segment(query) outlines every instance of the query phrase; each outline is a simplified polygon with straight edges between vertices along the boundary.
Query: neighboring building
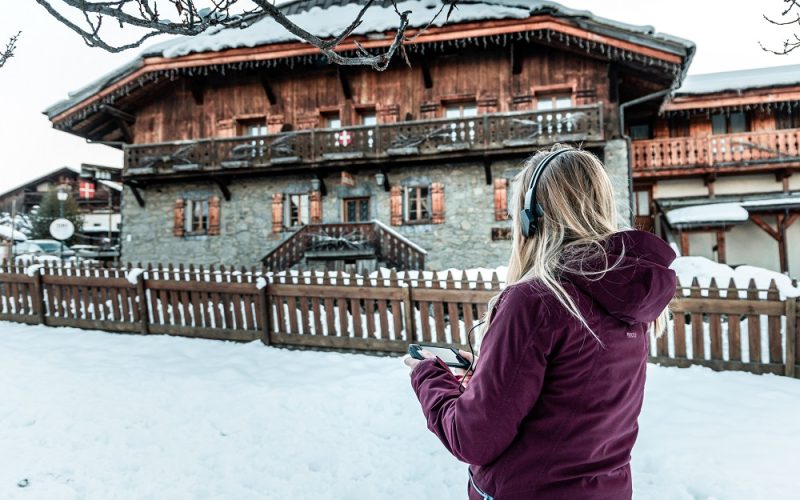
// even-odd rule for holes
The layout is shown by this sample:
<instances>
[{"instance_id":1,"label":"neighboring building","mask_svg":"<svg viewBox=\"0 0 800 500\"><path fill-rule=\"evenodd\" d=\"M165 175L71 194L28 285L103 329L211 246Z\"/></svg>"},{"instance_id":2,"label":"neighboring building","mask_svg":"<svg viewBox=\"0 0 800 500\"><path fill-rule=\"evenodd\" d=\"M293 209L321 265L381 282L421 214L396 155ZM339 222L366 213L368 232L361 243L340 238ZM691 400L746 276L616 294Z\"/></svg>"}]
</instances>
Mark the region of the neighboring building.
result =
<instances>
[{"instance_id":1,"label":"neighboring building","mask_svg":"<svg viewBox=\"0 0 800 500\"><path fill-rule=\"evenodd\" d=\"M652 227L660 235L676 242L684 255L701 255L721 262L756 265L800 276L800 224L795 223L800 215L800 65L690 76L659 111L660 102L639 106L628 115L628 133L632 137L634 189L637 221L643 227Z\"/></svg>"},{"instance_id":2,"label":"neighboring building","mask_svg":"<svg viewBox=\"0 0 800 500\"><path fill-rule=\"evenodd\" d=\"M508 253L507 183L533 151L557 142L579 143L605 160L616 186L623 221L629 221L628 154L619 129L619 104L653 92L679 87L695 48L692 43L645 28L603 19L550 2L509 0L461 1L445 26L432 26L406 45L410 66L399 59L386 71L330 65L313 47L300 44L268 18L249 27L163 42L148 50L140 58L46 111L56 128L96 141L124 141L123 260L250 265L264 261L274 269L312 260L382 260L391 266L432 268L493 266L505 263ZM334 19L343 25L352 19L364 0L299 0L278 6L302 26L329 26ZM388 47L398 20L390 0L378 0L341 48L352 51L357 41L368 47ZM403 2L403 9L412 9L411 29L426 25L440 3L430 0Z\"/></svg>"},{"instance_id":3,"label":"neighboring building","mask_svg":"<svg viewBox=\"0 0 800 500\"><path fill-rule=\"evenodd\" d=\"M61 189L67 191L74 197L83 216L83 228L77 228L77 239L79 243L101 246L112 246L117 244L120 227L121 169L112 167L83 164L79 170L68 167L63 167L28 182L4 193L0 194L0 213L30 214L42 201L43 196L50 191Z\"/></svg>"}]
</instances>

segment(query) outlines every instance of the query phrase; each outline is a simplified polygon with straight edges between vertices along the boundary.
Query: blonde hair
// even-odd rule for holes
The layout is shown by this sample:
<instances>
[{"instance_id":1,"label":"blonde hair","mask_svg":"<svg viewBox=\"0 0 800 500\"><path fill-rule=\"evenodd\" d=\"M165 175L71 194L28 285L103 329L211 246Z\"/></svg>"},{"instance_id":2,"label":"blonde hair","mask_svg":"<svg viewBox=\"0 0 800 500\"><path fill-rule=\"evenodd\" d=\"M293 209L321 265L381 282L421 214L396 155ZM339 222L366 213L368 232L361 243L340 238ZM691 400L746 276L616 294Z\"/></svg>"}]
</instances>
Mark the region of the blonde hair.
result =
<instances>
[{"instance_id":1,"label":"blonde hair","mask_svg":"<svg viewBox=\"0 0 800 500\"><path fill-rule=\"evenodd\" d=\"M610 264L603 240L625 227L618 227L616 203L612 184L601 161L591 152L557 144L549 150L540 151L527 160L523 170L513 180L509 210L512 216L512 248L506 281L508 285L525 281L537 281L551 292L565 309L602 345L600 339L588 324L575 303L562 284L560 277L565 272L599 280L608 271L619 265L624 255L624 247L616 261ZM569 151L552 159L540 176L536 192L536 200L542 206L544 215L538 219L537 233L525 238L519 217L534 170L549 153L564 149ZM481 335L488 330L499 294L490 300ZM666 323L666 309L655 322L655 330L659 336ZM590 269L583 268L586 262L591 263ZM604 263L598 271L597 261Z\"/></svg>"}]
</instances>

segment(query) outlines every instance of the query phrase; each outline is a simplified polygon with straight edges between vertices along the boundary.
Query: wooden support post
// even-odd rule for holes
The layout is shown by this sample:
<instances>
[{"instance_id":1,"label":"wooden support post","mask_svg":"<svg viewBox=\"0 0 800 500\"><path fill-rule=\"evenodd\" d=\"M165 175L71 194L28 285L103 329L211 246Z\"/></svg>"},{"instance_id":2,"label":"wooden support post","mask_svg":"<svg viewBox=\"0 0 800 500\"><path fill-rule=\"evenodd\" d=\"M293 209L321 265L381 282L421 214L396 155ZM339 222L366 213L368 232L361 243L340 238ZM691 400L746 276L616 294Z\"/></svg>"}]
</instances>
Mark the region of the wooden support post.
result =
<instances>
[{"instance_id":1,"label":"wooden support post","mask_svg":"<svg viewBox=\"0 0 800 500\"><path fill-rule=\"evenodd\" d=\"M269 346L271 342L270 336L271 328L271 316L270 314L271 306L269 302L268 284L259 290L259 309L260 320L262 324L262 335L261 339L263 344ZM268 278L263 274L263 279L267 280Z\"/></svg>"},{"instance_id":2,"label":"wooden support post","mask_svg":"<svg viewBox=\"0 0 800 500\"><path fill-rule=\"evenodd\" d=\"M43 293L44 295L41 270L37 269L33 277L34 278L32 299L33 303L34 312L36 316L38 323L42 325L46 325L46 320L44 306L44 300Z\"/></svg>"},{"instance_id":3,"label":"wooden support post","mask_svg":"<svg viewBox=\"0 0 800 500\"><path fill-rule=\"evenodd\" d=\"M782 273L788 273L788 266L787 247L785 225L784 226L785 218L783 214L776 214L776 224L778 231L778 239L777 239L779 250L780 269Z\"/></svg>"},{"instance_id":4,"label":"wooden support post","mask_svg":"<svg viewBox=\"0 0 800 500\"><path fill-rule=\"evenodd\" d=\"M793 299L787 297L785 302L786 308L785 313L786 317L785 328L786 326L785 337L785 375L789 377L796 377L795 364L797 362L796 355L796 348L798 344L800 333L800 329L797 320L797 306L799 299Z\"/></svg>"},{"instance_id":5,"label":"wooden support post","mask_svg":"<svg viewBox=\"0 0 800 500\"><path fill-rule=\"evenodd\" d=\"M413 303L411 295L412 291L411 292L410 279L406 283L406 287L402 288L403 292L404 315L406 336L406 340L410 344L415 342L415 331L416 327L415 322L415 315L413 312Z\"/></svg>"},{"instance_id":6,"label":"wooden support post","mask_svg":"<svg viewBox=\"0 0 800 500\"><path fill-rule=\"evenodd\" d=\"M682 231L680 235L681 252L682 256L689 256L689 233Z\"/></svg>"},{"instance_id":7,"label":"wooden support post","mask_svg":"<svg viewBox=\"0 0 800 500\"><path fill-rule=\"evenodd\" d=\"M725 230L718 230L716 233L717 248L717 252L718 262L722 263L726 263L726 245Z\"/></svg>"},{"instance_id":8,"label":"wooden support post","mask_svg":"<svg viewBox=\"0 0 800 500\"><path fill-rule=\"evenodd\" d=\"M140 330L141 334L145 335L149 334L149 315L147 305L146 288L144 278L144 273L141 271L137 277L136 287L138 298L139 296L138 306L140 321Z\"/></svg>"}]
</instances>

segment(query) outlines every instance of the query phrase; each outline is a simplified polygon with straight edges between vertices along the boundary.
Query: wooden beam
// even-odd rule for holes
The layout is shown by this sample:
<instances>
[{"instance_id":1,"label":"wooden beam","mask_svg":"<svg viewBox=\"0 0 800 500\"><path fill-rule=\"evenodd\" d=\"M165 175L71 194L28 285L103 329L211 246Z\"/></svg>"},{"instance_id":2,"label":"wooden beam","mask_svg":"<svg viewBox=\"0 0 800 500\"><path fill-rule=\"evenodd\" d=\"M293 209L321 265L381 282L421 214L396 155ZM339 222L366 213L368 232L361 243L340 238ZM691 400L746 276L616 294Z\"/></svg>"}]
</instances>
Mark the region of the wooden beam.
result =
<instances>
[{"instance_id":1,"label":"wooden beam","mask_svg":"<svg viewBox=\"0 0 800 500\"><path fill-rule=\"evenodd\" d=\"M783 225L784 229L788 229L793 223L799 219L800 219L800 212L795 212L784 219Z\"/></svg>"},{"instance_id":2,"label":"wooden beam","mask_svg":"<svg viewBox=\"0 0 800 500\"><path fill-rule=\"evenodd\" d=\"M343 95L346 100L352 100L352 89L345 70L342 66L337 66L337 75L342 89Z\"/></svg>"},{"instance_id":3,"label":"wooden beam","mask_svg":"<svg viewBox=\"0 0 800 500\"><path fill-rule=\"evenodd\" d=\"M129 183L125 183L131 190L138 204L141 208L145 208L145 201L141 193L137 184Z\"/></svg>"},{"instance_id":4,"label":"wooden beam","mask_svg":"<svg viewBox=\"0 0 800 500\"><path fill-rule=\"evenodd\" d=\"M132 130L127 122L119 118L115 118L116 123L120 130L125 143L129 144L133 143L134 139Z\"/></svg>"},{"instance_id":5,"label":"wooden beam","mask_svg":"<svg viewBox=\"0 0 800 500\"><path fill-rule=\"evenodd\" d=\"M722 263L726 263L726 244L725 231L718 230L716 233L717 249L718 262Z\"/></svg>"},{"instance_id":6,"label":"wooden beam","mask_svg":"<svg viewBox=\"0 0 800 500\"><path fill-rule=\"evenodd\" d=\"M100 107L102 111L114 117L119 118L131 124L135 123L135 116L108 104L102 104Z\"/></svg>"},{"instance_id":7,"label":"wooden beam","mask_svg":"<svg viewBox=\"0 0 800 500\"><path fill-rule=\"evenodd\" d=\"M685 232L686 231L681 231L680 235L680 239L681 251L682 256L688 256L690 248L689 247L689 233Z\"/></svg>"},{"instance_id":8,"label":"wooden beam","mask_svg":"<svg viewBox=\"0 0 800 500\"><path fill-rule=\"evenodd\" d=\"M262 76L260 80L263 89L270 105L274 107L277 103L277 98L271 85L269 80L266 76Z\"/></svg>"},{"instance_id":9,"label":"wooden beam","mask_svg":"<svg viewBox=\"0 0 800 500\"><path fill-rule=\"evenodd\" d=\"M223 179L219 177L215 177L214 180L223 195L224 199L227 201L231 201L231 193L229 187L230 181Z\"/></svg>"},{"instance_id":10,"label":"wooden beam","mask_svg":"<svg viewBox=\"0 0 800 500\"><path fill-rule=\"evenodd\" d=\"M780 233L774 229L766 222L759 216L751 213L749 216L750 220L753 222L773 238L777 241L780 241Z\"/></svg>"}]
</instances>

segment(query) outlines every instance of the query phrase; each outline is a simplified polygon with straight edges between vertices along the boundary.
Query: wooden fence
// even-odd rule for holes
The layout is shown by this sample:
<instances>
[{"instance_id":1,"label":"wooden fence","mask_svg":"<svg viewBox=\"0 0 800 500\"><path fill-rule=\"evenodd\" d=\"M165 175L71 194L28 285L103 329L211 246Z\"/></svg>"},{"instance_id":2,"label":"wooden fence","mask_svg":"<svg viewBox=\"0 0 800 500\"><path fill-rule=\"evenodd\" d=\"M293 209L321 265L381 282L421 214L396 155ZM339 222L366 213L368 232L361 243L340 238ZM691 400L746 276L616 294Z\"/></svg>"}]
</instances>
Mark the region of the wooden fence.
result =
<instances>
[{"instance_id":1,"label":"wooden fence","mask_svg":"<svg viewBox=\"0 0 800 500\"><path fill-rule=\"evenodd\" d=\"M488 300L504 287L496 274L473 280L447 273L391 272L380 277L315 273L273 274L254 268L146 266L61 268L49 266L24 268L7 264L0 267L0 320L143 334L165 334L239 341L261 340L266 344L403 353L411 342L467 346L467 333L485 313ZM667 333L657 339L651 336L650 351L652 362L676 366L702 365L718 370L734 370L800 376L800 333L797 299L782 300L774 282L766 289L759 289L753 281L745 288L737 288L734 282L720 288L713 282L706 288L695 283L679 288L671 304L672 316Z\"/></svg>"}]
</instances>

